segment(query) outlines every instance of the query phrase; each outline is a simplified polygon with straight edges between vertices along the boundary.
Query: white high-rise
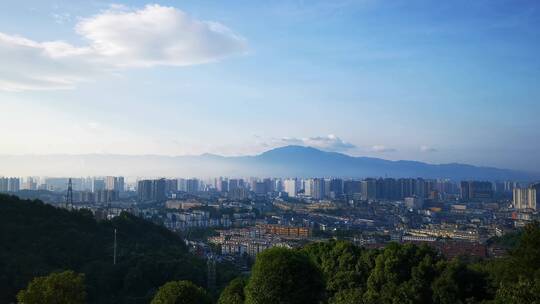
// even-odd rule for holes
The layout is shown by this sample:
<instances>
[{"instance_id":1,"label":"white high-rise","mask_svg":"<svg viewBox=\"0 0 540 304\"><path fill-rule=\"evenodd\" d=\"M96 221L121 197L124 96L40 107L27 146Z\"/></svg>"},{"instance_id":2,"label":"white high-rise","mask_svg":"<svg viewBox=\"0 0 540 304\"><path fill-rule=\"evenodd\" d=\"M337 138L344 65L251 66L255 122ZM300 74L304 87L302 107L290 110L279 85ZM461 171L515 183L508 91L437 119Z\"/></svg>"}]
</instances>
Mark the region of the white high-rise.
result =
<instances>
[{"instance_id":1,"label":"white high-rise","mask_svg":"<svg viewBox=\"0 0 540 304\"><path fill-rule=\"evenodd\" d=\"M298 192L299 186L299 184L297 180L295 179L286 179L283 184L284 184L284 191L287 192L290 197L296 197Z\"/></svg>"},{"instance_id":2,"label":"white high-rise","mask_svg":"<svg viewBox=\"0 0 540 304\"><path fill-rule=\"evenodd\" d=\"M515 208L521 210L528 209L537 210L537 206L536 202L537 198L536 188L513 188L513 203Z\"/></svg>"}]
</instances>

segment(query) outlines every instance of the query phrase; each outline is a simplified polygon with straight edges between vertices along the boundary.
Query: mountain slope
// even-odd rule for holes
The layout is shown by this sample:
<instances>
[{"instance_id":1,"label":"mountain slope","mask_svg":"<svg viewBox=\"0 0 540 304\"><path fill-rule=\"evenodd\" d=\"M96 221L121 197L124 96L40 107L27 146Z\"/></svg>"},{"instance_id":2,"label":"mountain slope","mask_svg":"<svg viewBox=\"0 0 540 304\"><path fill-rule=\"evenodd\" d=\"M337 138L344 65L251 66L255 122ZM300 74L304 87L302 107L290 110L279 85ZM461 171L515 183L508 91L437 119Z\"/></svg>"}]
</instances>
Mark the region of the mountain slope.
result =
<instances>
[{"instance_id":1,"label":"mountain slope","mask_svg":"<svg viewBox=\"0 0 540 304\"><path fill-rule=\"evenodd\" d=\"M534 173L486 167L480 167L462 164L430 164L414 161L393 161L369 157L354 157L339 153L322 151L311 147L295 146L286 146L267 151L255 156L228 157L206 154L199 156L167 156L145 155L136 156L91 154L87 155L13 156L0 156L0 175L39 175L62 176L107 175L142 176L150 177L166 176L203 177L226 176L325 177L379 177L383 176L400 177L449 178L457 180L464 179L509 180L529 180L540 179L540 173Z\"/></svg>"},{"instance_id":2,"label":"mountain slope","mask_svg":"<svg viewBox=\"0 0 540 304\"><path fill-rule=\"evenodd\" d=\"M130 215L124 214L110 221L96 222L88 212L71 212L46 205L38 201L28 201L0 194L0 303L14 303L16 292L24 287L33 277L68 269L85 274L89 303L148 303L156 289L167 281L178 279L187 279L205 287L205 263L189 254L183 242L178 236L164 228ZM112 249L114 229L117 229L118 249L117 264L113 265Z\"/></svg>"}]
</instances>

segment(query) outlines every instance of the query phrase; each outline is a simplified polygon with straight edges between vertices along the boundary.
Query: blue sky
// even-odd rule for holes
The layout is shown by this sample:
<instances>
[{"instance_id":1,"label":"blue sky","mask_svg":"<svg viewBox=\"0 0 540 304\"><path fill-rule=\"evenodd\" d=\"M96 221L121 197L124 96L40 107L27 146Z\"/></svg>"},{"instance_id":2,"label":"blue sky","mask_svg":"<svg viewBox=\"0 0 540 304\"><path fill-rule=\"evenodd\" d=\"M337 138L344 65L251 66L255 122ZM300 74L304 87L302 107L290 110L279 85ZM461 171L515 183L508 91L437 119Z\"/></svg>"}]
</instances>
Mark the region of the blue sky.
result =
<instances>
[{"instance_id":1,"label":"blue sky","mask_svg":"<svg viewBox=\"0 0 540 304\"><path fill-rule=\"evenodd\" d=\"M252 154L287 144L303 144L354 155L365 155L390 159L409 159L438 163L457 162L540 171L540 4L536 1L293 1L14 1L0 2L0 127L3 131L0 154L101 153L183 155L209 152L226 155Z\"/></svg>"}]
</instances>

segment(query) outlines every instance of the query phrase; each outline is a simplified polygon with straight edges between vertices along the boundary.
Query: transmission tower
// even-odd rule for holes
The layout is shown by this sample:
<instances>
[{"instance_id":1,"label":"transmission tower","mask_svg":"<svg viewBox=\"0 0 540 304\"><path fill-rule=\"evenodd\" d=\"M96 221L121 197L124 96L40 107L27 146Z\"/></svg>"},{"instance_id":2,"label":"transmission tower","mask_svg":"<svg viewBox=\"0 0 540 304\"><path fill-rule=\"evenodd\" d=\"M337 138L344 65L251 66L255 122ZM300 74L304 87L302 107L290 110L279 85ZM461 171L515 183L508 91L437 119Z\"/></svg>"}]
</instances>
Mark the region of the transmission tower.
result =
<instances>
[{"instance_id":1,"label":"transmission tower","mask_svg":"<svg viewBox=\"0 0 540 304\"><path fill-rule=\"evenodd\" d=\"M73 193L72 184L72 180L73 179L69 178L68 183L68 187L66 195L66 209L72 209L73 207Z\"/></svg>"},{"instance_id":2,"label":"transmission tower","mask_svg":"<svg viewBox=\"0 0 540 304\"><path fill-rule=\"evenodd\" d=\"M210 292L214 291L216 287L216 261L213 255L209 255L207 261L207 287Z\"/></svg>"}]
</instances>

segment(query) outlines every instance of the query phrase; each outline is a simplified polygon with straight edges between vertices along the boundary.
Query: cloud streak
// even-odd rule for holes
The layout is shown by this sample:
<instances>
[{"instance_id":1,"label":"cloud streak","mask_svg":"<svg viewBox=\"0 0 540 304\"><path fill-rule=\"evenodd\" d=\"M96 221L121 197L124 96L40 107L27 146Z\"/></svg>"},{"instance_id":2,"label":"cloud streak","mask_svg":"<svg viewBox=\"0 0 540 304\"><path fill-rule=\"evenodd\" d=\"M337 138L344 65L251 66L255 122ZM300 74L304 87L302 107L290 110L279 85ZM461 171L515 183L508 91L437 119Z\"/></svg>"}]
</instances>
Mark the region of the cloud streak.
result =
<instances>
[{"instance_id":1,"label":"cloud streak","mask_svg":"<svg viewBox=\"0 0 540 304\"><path fill-rule=\"evenodd\" d=\"M432 147L424 145L420 146L420 151L423 152L437 152L438 150Z\"/></svg>"},{"instance_id":2,"label":"cloud streak","mask_svg":"<svg viewBox=\"0 0 540 304\"><path fill-rule=\"evenodd\" d=\"M397 150L393 148L382 145L373 145L370 150L373 152L383 153L386 152L396 152Z\"/></svg>"},{"instance_id":3,"label":"cloud streak","mask_svg":"<svg viewBox=\"0 0 540 304\"><path fill-rule=\"evenodd\" d=\"M356 146L351 143L347 142L336 136L332 134L325 136L320 136L300 138L290 137L284 137L279 140L281 143L289 145L297 145L308 146L330 151L344 151L356 148Z\"/></svg>"},{"instance_id":4,"label":"cloud streak","mask_svg":"<svg viewBox=\"0 0 540 304\"><path fill-rule=\"evenodd\" d=\"M145 68L159 66L185 66L203 64L218 61L229 56L246 54L247 50L247 43L245 39L220 23L211 21L201 21L191 17L179 9L157 5L147 5L143 9L133 10L116 6L91 17L81 19L75 27L76 32L88 43L82 47L63 41L52 41L38 42L19 36L0 33L0 64L3 68L0 72L0 90L11 91L71 89L81 82L94 79L97 74L129 68Z\"/></svg>"}]
</instances>

